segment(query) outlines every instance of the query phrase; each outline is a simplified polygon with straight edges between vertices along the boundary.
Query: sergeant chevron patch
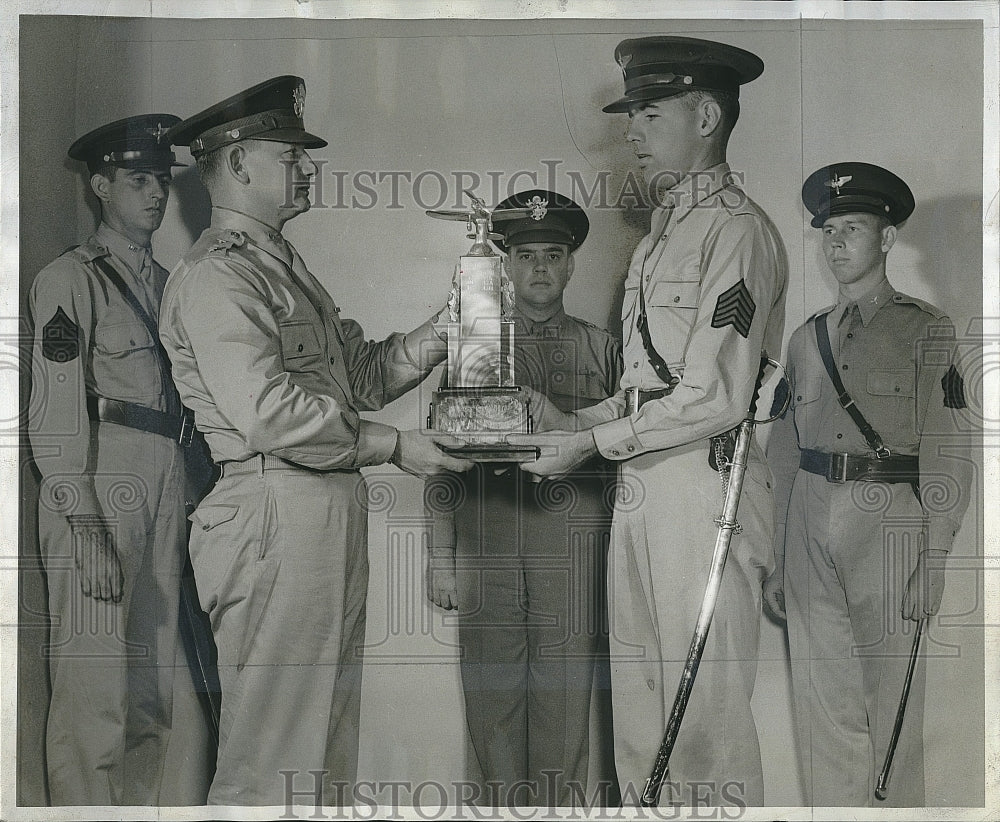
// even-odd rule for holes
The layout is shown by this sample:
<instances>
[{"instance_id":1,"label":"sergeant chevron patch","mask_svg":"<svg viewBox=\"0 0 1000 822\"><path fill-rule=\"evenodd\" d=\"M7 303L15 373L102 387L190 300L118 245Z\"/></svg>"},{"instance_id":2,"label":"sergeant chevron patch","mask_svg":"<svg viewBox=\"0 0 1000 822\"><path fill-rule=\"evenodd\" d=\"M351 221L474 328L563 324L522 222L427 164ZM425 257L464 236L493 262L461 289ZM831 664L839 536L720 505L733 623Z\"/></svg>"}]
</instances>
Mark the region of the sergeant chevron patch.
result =
<instances>
[{"instance_id":1,"label":"sergeant chevron patch","mask_svg":"<svg viewBox=\"0 0 1000 822\"><path fill-rule=\"evenodd\" d=\"M942 379L941 383L944 394L944 406L953 409L962 409L967 407L964 392L964 380L959 373L953 363Z\"/></svg>"},{"instance_id":2,"label":"sergeant chevron patch","mask_svg":"<svg viewBox=\"0 0 1000 822\"><path fill-rule=\"evenodd\" d=\"M44 326L42 332L42 352L45 359L59 363L69 362L79 357L79 327L65 312L60 305L52 317Z\"/></svg>"},{"instance_id":3,"label":"sergeant chevron patch","mask_svg":"<svg viewBox=\"0 0 1000 822\"><path fill-rule=\"evenodd\" d=\"M731 324L744 339L747 339L756 307L754 300L746 285L745 280L741 279L737 284L720 295L717 301L711 324L713 328L721 328Z\"/></svg>"}]
</instances>

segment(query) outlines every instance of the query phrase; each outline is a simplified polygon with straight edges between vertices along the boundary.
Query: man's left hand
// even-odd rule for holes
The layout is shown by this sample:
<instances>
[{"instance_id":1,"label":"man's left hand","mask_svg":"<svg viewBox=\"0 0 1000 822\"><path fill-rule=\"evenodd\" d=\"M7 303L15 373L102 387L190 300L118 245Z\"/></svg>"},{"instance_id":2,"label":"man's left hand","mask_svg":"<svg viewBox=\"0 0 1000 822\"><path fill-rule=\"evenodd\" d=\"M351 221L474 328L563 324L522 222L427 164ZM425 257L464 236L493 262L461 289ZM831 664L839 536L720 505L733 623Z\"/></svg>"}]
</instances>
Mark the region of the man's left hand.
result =
<instances>
[{"instance_id":1,"label":"man's left hand","mask_svg":"<svg viewBox=\"0 0 1000 822\"><path fill-rule=\"evenodd\" d=\"M947 551L936 549L926 549L919 554L916 565L907 583L902 603L901 613L904 618L916 621L936 614L940 607L945 585L945 570L944 566Z\"/></svg>"},{"instance_id":2,"label":"man's left hand","mask_svg":"<svg viewBox=\"0 0 1000 822\"><path fill-rule=\"evenodd\" d=\"M597 448L590 428L579 432L553 431L543 433L510 435L507 439L512 444L537 446L540 450L540 457L536 461L522 463L520 469L541 477L554 477L566 474L597 453Z\"/></svg>"}]
</instances>

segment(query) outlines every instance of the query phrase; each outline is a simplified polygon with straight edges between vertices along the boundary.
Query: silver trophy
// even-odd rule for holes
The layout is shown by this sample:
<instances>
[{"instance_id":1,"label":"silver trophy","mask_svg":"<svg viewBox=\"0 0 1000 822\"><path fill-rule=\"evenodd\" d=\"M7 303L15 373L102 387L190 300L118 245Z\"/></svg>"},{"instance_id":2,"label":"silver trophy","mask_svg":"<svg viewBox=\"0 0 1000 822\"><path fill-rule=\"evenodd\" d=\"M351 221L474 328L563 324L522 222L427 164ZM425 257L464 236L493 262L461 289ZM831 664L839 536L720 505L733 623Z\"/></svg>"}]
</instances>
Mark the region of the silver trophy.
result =
<instances>
[{"instance_id":1,"label":"silver trophy","mask_svg":"<svg viewBox=\"0 0 1000 822\"><path fill-rule=\"evenodd\" d=\"M435 218L465 222L469 238L474 240L472 247L461 257L449 301L448 348L446 384L434 392L430 408L429 428L465 439L465 446L449 450L465 458L482 462L520 462L538 459L537 447L508 444L505 437L512 433L532 433L532 423L529 398L515 380L513 353L513 321L510 315L514 301L513 287L504 270L502 259L489 245L493 221L522 219L530 214L529 209L506 209L490 213L483 201L466 191L473 203L470 211L428 210L427 214Z\"/></svg>"}]
</instances>

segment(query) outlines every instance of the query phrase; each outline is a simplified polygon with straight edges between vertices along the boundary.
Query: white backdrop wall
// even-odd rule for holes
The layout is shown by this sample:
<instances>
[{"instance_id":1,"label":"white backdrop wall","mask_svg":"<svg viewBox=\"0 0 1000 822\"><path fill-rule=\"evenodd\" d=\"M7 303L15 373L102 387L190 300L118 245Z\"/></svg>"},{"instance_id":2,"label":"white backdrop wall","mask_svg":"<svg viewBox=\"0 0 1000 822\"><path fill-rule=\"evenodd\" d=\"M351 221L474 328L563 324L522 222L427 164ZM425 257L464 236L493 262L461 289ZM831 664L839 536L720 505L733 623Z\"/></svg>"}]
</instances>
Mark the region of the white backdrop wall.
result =
<instances>
[{"instance_id":1,"label":"white backdrop wall","mask_svg":"<svg viewBox=\"0 0 1000 822\"><path fill-rule=\"evenodd\" d=\"M94 207L66 150L73 138L111 119L153 110L188 115L275 74L298 74L307 81L306 126L331 144L311 154L321 162L322 202L286 227L287 235L348 317L358 319L372 338L415 326L444 302L455 260L469 245L458 226L424 217L423 208L461 206L457 173L490 203L535 184L576 196L603 176L612 205L633 168L623 135L627 117L601 114L600 107L620 95L621 74L611 55L622 38L668 32L725 41L753 51L765 60L765 74L742 92L743 113L730 145L730 162L782 232L792 266L785 335L831 299L836 289L798 196L803 178L818 166L851 158L886 165L911 183L918 206L890 257L889 275L897 287L940 305L965 335L982 311L982 30L980 22L865 22L789 20L356 21L130 19L21 17L21 292L45 263L94 227ZM418 480L385 468L371 470L369 630L363 704L361 778L451 782L464 776L464 730L453 621L427 606L420 567L427 536ZM982 552L981 507L973 505L954 549L957 561L932 638L926 727L928 804L974 806L983 802L983 651L981 576L970 569ZM647 211L589 207L592 227L565 298L569 312L615 330L629 254L649 223ZM791 734L787 658L783 628L764 619L755 705L763 750L768 805L796 805L802 801ZM43 631L24 628L20 642L19 795L25 804L44 803L40 730L44 717ZM170 268L208 223L208 204L193 167L179 170L164 224L153 240L156 257ZM402 428L422 425L434 379L374 417ZM22 574L22 617L45 606L38 574ZM25 470L22 552L37 553L31 515L31 482Z\"/></svg>"}]
</instances>

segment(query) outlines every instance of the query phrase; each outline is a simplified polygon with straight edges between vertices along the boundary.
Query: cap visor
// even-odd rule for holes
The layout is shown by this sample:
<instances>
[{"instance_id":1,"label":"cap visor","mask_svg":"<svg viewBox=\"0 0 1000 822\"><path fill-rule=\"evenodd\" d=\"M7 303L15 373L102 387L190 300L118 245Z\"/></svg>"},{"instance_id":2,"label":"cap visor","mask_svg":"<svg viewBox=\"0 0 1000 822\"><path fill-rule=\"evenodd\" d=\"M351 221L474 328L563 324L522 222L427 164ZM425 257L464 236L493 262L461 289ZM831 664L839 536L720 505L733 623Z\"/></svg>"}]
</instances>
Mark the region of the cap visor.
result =
<instances>
[{"instance_id":1,"label":"cap visor","mask_svg":"<svg viewBox=\"0 0 1000 822\"><path fill-rule=\"evenodd\" d=\"M683 88L677 88L665 86L654 86L632 91L602 109L606 113L620 113L627 112L630 108L665 99L693 90L687 87Z\"/></svg>"},{"instance_id":2,"label":"cap visor","mask_svg":"<svg viewBox=\"0 0 1000 822\"><path fill-rule=\"evenodd\" d=\"M285 128L252 135L249 139L273 141L301 145L306 148L320 148L328 145L327 141L317 136L303 130L294 128Z\"/></svg>"}]
</instances>

